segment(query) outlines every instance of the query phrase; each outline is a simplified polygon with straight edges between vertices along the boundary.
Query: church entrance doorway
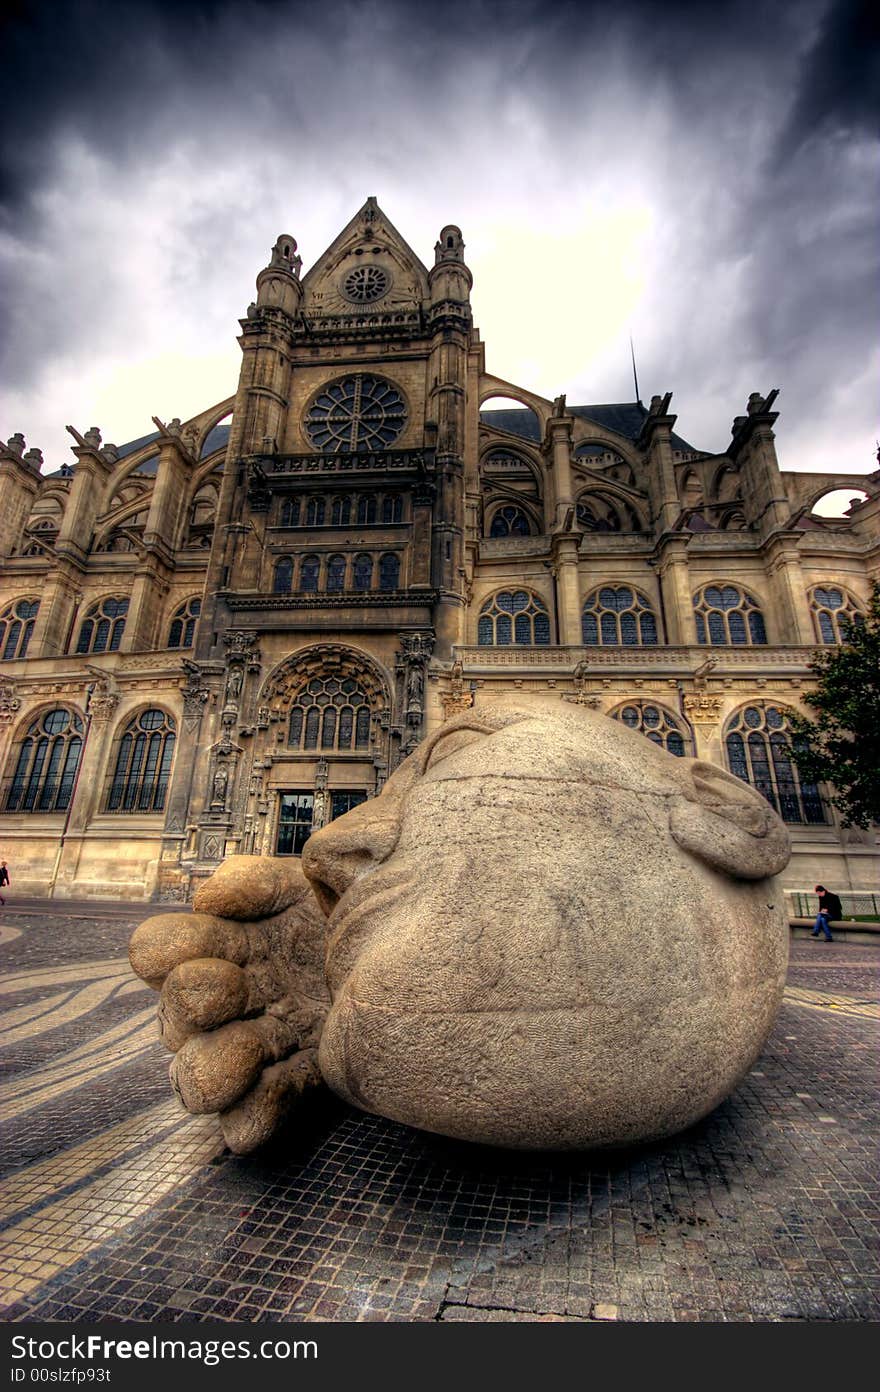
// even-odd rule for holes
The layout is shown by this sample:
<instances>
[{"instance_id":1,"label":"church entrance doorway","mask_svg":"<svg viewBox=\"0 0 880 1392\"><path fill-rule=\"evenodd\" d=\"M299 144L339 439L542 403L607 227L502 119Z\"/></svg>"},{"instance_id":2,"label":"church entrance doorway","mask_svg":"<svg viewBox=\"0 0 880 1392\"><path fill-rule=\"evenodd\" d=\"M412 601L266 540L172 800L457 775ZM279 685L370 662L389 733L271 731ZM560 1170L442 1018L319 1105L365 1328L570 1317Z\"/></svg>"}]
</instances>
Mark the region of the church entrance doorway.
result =
<instances>
[{"instance_id":1,"label":"church entrance doorway","mask_svg":"<svg viewBox=\"0 0 880 1392\"><path fill-rule=\"evenodd\" d=\"M280 797L278 828L276 843L276 855L300 855L304 845L311 833L314 807L314 795L312 791L301 790L281 792Z\"/></svg>"}]
</instances>

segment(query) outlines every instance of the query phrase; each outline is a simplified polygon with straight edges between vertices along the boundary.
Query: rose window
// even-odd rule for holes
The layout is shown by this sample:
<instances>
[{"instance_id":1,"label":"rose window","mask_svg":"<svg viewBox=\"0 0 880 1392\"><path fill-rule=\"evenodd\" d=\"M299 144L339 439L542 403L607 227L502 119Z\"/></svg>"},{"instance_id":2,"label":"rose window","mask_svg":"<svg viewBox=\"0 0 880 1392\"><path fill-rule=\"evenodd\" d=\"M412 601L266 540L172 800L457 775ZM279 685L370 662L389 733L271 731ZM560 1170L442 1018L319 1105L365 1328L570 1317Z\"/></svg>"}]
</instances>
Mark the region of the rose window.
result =
<instances>
[{"instance_id":1,"label":"rose window","mask_svg":"<svg viewBox=\"0 0 880 1392\"><path fill-rule=\"evenodd\" d=\"M357 373L337 380L321 389L306 415L305 428L311 444L325 453L382 449L389 447L401 433L407 421L406 407L402 395L391 383L367 373Z\"/></svg>"},{"instance_id":2,"label":"rose window","mask_svg":"<svg viewBox=\"0 0 880 1392\"><path fill-rule=\"evenodd\" d=\"M369 303L377 300L386 294L390 286L390 277L384 269L378 266L369 264L356 267L346 275L342 282L343 294L353 303Z\"/></svg>"}]
</instances>

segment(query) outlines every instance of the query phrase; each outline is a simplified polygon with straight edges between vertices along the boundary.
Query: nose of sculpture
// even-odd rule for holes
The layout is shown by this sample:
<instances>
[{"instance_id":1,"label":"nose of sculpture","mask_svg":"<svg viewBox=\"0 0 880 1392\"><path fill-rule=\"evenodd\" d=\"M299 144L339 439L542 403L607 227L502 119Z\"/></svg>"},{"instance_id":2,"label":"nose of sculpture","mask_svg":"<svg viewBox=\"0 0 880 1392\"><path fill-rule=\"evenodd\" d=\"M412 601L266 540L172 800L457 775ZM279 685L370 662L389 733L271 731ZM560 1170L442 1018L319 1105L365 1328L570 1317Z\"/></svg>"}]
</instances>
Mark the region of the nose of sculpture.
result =
<instances>
[{"instance_id":1,"label":"nose of sculpture","mask_svg":"<svg viewBox=\"0 0 880 1392\"><path fill-rule=\"evenodd\" d=\"M400 829L398 810L393 800L371 799L312 834L303 849L302 867L325 914L329 916L338 901L355 882L387 859L396 846Z\"/></svg>"}]
</instances>

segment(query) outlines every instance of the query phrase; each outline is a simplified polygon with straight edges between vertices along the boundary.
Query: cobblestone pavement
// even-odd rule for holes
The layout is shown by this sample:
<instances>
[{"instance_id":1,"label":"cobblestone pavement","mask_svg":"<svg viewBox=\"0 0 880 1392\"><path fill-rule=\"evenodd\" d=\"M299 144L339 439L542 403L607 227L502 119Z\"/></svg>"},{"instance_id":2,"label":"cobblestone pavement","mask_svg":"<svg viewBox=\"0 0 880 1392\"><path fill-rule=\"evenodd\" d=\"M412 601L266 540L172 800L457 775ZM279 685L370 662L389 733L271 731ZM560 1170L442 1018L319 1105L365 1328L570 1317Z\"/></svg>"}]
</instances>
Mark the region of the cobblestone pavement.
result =
<instances>
[{"instance_id":1,"label":"cobblestone pavement","mask_svg":"<svg viewBox=\"0 0 880 1392\"><path fill-rule=\"evenodd\" d=\"M186 1117L169 1093L166 1055L155 1037L154 996L128 970L125 948L143 909L10 904L0 920L3 1166L0 1184L0 1298L5 1319L92 1320L561 1320L710 1321L877 1319L879 1197L873 1165L877 1099L870 1054L877 1035L880 945L794 940L787 998L767 1049L736 1094L699 1125L673 1140L625 1152L557 1157L521 1155L452 1143L349 1110L332 1099L319 1102L287 1139L255 1157L234 1158L225 1149L213 1119Z\"/></svg>"}]
</instances>

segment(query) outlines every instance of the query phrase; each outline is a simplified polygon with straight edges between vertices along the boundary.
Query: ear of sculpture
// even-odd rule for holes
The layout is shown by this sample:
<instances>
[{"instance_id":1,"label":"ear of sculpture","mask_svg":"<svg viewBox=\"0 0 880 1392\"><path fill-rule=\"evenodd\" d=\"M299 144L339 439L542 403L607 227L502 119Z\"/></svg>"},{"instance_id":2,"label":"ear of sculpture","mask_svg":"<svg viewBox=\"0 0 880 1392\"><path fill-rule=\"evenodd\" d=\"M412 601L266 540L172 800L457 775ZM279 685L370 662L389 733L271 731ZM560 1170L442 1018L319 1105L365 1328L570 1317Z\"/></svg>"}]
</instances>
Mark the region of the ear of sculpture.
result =
<instances>
[{"instance_id":1,"label":"ear of sculpture","mask_svg":"<svg viewBox=\"0 0 880 1392\"><path fill-rule=\"evenodd\" d=\"M673 799L670 810L670 827L673 837L678 844L710 865L737 878L760 879L780 872L790 860L791 847L789 834L784 824L765 799L741 780L704 761L689 760L685 769L686 780L680 794Z\"/></svg>"}]
</instances>

